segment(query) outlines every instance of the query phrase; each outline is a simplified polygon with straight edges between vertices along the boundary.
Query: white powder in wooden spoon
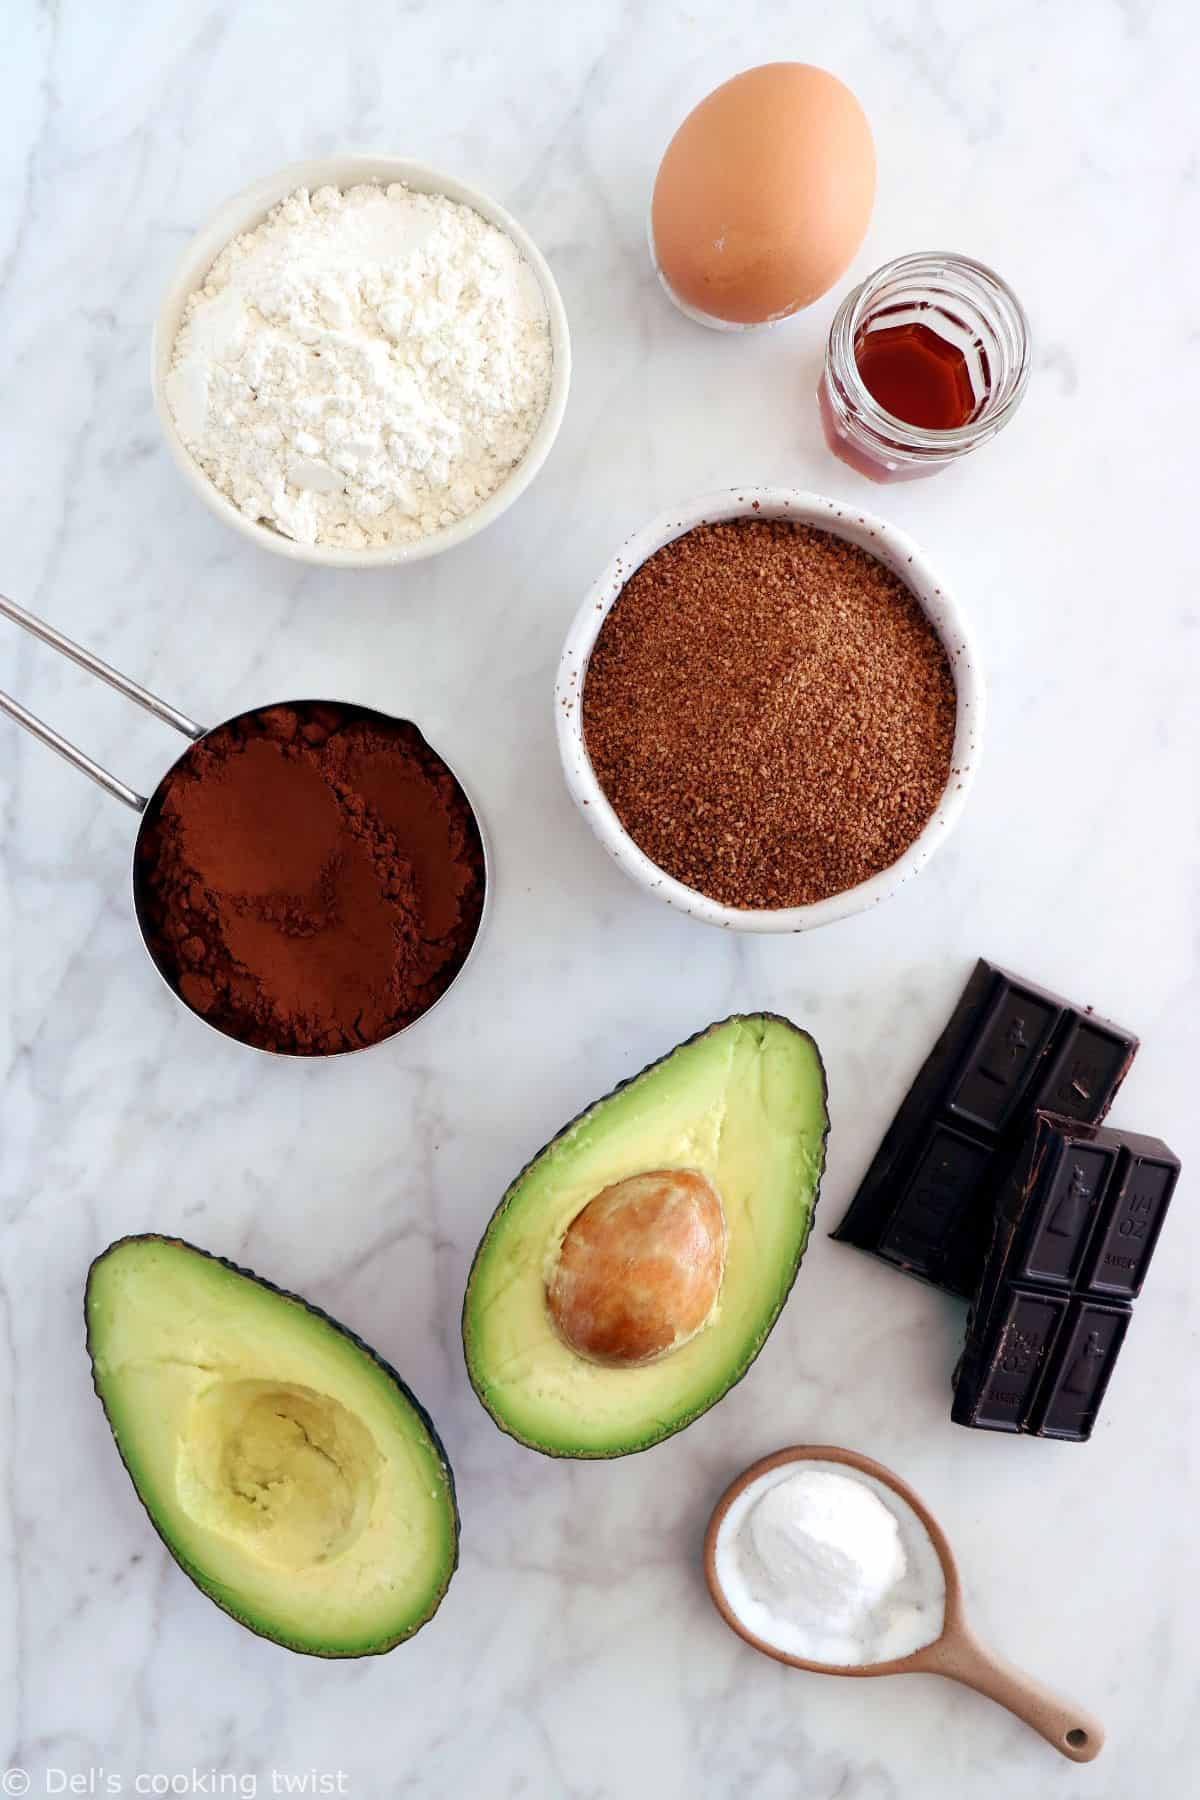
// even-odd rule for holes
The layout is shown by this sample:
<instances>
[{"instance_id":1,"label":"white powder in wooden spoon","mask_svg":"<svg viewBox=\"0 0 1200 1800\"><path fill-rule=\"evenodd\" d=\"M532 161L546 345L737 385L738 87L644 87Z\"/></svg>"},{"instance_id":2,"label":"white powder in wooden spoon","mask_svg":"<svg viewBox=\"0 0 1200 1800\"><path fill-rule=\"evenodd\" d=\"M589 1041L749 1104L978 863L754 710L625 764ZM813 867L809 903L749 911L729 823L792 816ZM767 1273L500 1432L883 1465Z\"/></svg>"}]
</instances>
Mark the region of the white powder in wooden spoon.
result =
<instances>
[{"instance_id":1,"label":"white powder in wooden spoon","mask_svg":"<svg viewBox=\"0 0 1200 1800\"><path fill-rule=\"evenodd\" d=\"M918 1516L894 1491L850 1466L804 1460L782 1464L750 1484L727 1509L718 1534L715 1569L722 1591L740 1622L764 1643L802 1659L840 1668L901 1658L940 1637L944 1624L945 1580L937 1550Z\"/></svg>"}]
</instances>

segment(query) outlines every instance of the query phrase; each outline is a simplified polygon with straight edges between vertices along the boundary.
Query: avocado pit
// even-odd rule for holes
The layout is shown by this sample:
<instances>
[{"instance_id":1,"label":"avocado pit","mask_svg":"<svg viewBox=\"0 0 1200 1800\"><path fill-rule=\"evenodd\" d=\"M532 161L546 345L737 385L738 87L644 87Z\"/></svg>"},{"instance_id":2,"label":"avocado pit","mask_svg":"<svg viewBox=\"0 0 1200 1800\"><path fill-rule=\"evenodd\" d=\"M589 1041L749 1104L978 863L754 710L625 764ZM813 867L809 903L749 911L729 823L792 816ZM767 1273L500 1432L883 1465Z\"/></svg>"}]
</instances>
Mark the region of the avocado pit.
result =
<instances>
[{"instance_id":1,"label":"avocado pit","mask_svg":"<svg viewBox=\"0 0 1200 1800\"><path fill-rule=\"evenodd\" d=\"M546 1291L548 1309L560 1337L581 1356L614 1367L633 1367L656 1360L691 1340L710 1319L720 1289L725 1263L726 1223L719 1195L704 1175L688 1169L660 1169L630 1176L602 1190L590 1200L566 1230Z\"/></svg>"}]
</instances>

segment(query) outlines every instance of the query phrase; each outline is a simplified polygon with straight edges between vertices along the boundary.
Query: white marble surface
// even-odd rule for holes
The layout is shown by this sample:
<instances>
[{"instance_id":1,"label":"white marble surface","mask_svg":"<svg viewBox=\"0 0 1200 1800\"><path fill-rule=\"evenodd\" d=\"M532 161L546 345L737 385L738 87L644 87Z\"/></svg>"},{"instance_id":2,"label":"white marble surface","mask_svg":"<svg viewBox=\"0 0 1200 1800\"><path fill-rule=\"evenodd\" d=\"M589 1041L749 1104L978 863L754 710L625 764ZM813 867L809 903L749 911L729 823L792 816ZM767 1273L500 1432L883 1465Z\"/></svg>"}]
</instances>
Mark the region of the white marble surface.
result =
<instances>
[{"instance_id":1,"label":"white marble surface","mask_svg":"<svg viewBox=\"0 0 1200 1800\"><path fill-rule=\"evenodd\" d=\"M62 1772L119 1779L223 1771L268 1794L271 1772L337 1774L354 1796L722 1797L1184 1800L1197 1792L1197 1200L1185 1182L1095 1439L1085 1448L960 1432L947 1416L961 1309L827 1239L907 1082L981 950L1135 1025L1145 1043L1114 1120L1164 1134L1196 1168L1197 686L1195 152L1186 121L1200 33L1190 4L944 5L481 3L230 5L10 2L0 23L0 585L205 720L269 698L318 689L413 713L478 793L496 846L495 910L485 951L435 1020L374 1056L311 1068L266 1061L210 1035L171 1003L141 957L127 895L132 818L6 723L0 724L0 1193L3 1210L2 1754L50 1793ZM558 646L581 591L627 531L676 497L734 480L795 483L878 506L935 552L972 613L991 679L990 744L965 822L938 863L886 907L805 939L751 942L705 931L628 887L571 810L554 758L549 699ZM483 183L526 222L556 267L576 336L576 383L558 448L529 495L478 542L405 574L305 573L234 538L186 492L156 433L146 377L149 325L168 270L189 232L237 186L285 161L346 146L403 151ZM809 1025L826 1052L835 1125L818 1231L788 1309L749 1379L692 1430L640 1459L578 1466L547 1463L497 1434L467 1387L456 1320L478 1231L514 1169L578 1107L713 1017L763 1004ZM143 1520L89 1388L79 1309L86 1264L113 1236L149 1227L179 1232L313 1296L391 1357L436 1415L456 1468L463 1515L463 1564L437 1621L389 1659L326 1667L254 1640L205 1602L175 1568ZM856 272L916 247L961 247L1007 272L1036 322L1036 372L1019 421L980 457L922 487L874 491L825 454L811 395L835 295L771 336L718 337L673 314L646 264L642 221L657 155L683 111L738 67L789 55L830 65L859 91L878 134L880 201ZM801 1439L851 1444L890 1462L924 1492L957 1543L980 1633L1096 1708L1111 1731L1101 1762L1076 1770L997 1708L929 1677L866 1685L796 1675L753 1656L707 1606L697 1556L708 1507L740 1465ZM4 627L0 678L137 784L152 782L176 748L169 735Z\"/></svg>"}]
</instances>

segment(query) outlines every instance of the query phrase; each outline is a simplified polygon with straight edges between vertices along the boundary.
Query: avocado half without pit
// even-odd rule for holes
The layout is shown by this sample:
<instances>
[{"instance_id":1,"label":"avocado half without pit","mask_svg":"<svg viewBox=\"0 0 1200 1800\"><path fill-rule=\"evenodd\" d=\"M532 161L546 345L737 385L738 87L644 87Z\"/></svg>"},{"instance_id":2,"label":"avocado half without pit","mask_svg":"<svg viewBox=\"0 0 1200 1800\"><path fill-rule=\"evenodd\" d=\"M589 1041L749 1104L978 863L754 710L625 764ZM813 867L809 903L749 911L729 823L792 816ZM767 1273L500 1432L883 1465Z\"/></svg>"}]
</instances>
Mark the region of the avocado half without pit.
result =
<instances>
[{"instance_id":1,"label":"avocado half without pit","mask_svg":"<svg viewBox=\"0 0 1200 1800\"><path fill-rule=\"evenodd\" d=\"M453 1476L432 1422L394 1370L325 1313L261 1278L179 1240L142 1236L121 1239L95 1260L88 1275L85 1309L94 1383L122 1459L151 1522L182 1569L210 1599L254 1632L296 1651L330 1658L383 1653L413 1635L436 1611L458 1562L458 1521Z\"/></svg>"},{"instance_id":2,"label":"avocado half without pit","mask_svg":"<svg viewBox=\"0 0 1200 1800\"><path fill-rule=\"evenodd\" d=\"M597 1102L555 1136L509 1187L488 1226L474 1259L464 1303L463 1336L468 1371L477 1395L502 1430L547 1455L608 1458L647 1448L699 1418L744 1375L761 1349L794 1283L809 1235L823 1169L828 1123L825 1073L813 1038L785 1018L763 1013L733 1016L692 1038Z\"/></svg>"}]
</instances>

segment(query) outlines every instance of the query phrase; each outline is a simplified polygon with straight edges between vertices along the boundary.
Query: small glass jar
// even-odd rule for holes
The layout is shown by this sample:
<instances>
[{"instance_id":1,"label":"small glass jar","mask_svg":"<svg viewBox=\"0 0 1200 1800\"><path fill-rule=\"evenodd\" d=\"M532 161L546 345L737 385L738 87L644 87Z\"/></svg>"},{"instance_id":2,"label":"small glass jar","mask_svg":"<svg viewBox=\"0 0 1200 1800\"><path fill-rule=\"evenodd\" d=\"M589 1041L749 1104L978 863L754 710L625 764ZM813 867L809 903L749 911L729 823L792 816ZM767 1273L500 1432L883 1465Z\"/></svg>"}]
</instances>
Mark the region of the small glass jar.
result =
<instances>
[{"instance_id":1,"label":"small glass jar","mask_svg":"<svg viewBox=\"0 0 1200 1800\"><path fill-rule=\"evenodd\" d=\"M932 474L991 439L1011 418L1025 390L1030 366L1029 328L1023 309L1009 287L989 267L955 254L921 253L899 258L876 271L842 302L832 324L818 397L825 437L835 456L877 483L913 479ZM871 331L923 324L963 353L974 396L974 408L964 423L947 430L911 425L883 408L873 397L860 373L856 354Z\"/></svg>"}]
</instances>

